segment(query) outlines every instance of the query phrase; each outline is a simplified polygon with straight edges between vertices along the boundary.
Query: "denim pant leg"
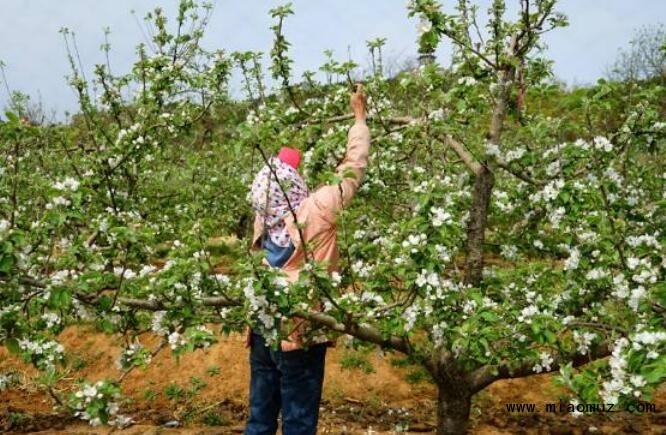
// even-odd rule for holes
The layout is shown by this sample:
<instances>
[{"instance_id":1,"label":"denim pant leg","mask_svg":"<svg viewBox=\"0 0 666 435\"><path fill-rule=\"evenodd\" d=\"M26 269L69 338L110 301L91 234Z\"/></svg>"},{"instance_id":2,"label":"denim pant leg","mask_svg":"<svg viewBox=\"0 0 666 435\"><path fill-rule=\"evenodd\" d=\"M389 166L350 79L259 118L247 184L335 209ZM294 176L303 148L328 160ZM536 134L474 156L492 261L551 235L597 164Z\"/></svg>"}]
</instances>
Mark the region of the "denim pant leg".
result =
<instances>
[{"instance_id":1,"label":"denim pant leg","mask_svg":"<svg viewBox=\"0 0 666 435\"><path fill-rule=\"evenodd\" d=\"M282 376L281 381L282 415L282 427L283 435L313 435L317 434L317 428L325 365L326 345L319 344L310 347L306 350L298 350L278 353L277 362Z\"/></svg>"},{"instance_id":2,"label":"denim pant leg","mask_svg":"<svg viewBox=\"0 0 666 435\"><path fill-rule=\"evenodd\" d=\"M244 435L274 435L277 430L277 419L281 406L280 383L280 373L274 359L274 355L269 347L266 347L263 337L253 333L250 354L251 377L250 382L250 405L249 416Z\"/></svg>"}]
</instances>

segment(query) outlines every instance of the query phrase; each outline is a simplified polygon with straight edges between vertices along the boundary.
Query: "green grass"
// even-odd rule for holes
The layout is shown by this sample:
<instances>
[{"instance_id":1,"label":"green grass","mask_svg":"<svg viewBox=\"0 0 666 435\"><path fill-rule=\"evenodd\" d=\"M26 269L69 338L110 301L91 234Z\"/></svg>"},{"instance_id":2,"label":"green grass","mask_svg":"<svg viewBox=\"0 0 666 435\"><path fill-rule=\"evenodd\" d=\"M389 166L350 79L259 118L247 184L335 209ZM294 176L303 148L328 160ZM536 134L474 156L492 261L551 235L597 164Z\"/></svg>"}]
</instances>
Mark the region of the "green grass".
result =
<instances>
[{"instance_id":1,"label":"green grass","mask_svg":"<svg viewBox=\"0 0 666 435\"><path fill-rule=\"evenodd\" d=\"M424 369L416 367L411 370L406 374L405 379L408 383L412 384L416 384L425 381L430 381L431 377L429 373Z\"/></svg>"},{"instance_id":2,"label":"green grass","mask_svg":"<svg viewBox=\"0 0 666 435\"><path fill-rule=\"evenodd\" d=\"M220 374L220 367L218 366L212 366L208 368L207 368L206 372L208 376L215 376Z\"/></svg>"},{"instance_id":3,"label":"green grass","mask_svg":"<svg viewBox=\"0 0 666 435\"><path fill-rule=\"evenodd\" d=\"M180 401L183 397L185 392L184 391L181 387L173 383L171 383L166 387L164 391L165 395L167 398L176 402Z\"/></svg>"},{"instance_id":4,"label":"green grass","mask_svg":"<svg viewBox=\"0 0 666 435\"><path fill-rule=\"evenodd\" d=\"M19 412L10 412L8 415L8 419L10 423L10 425L19 425L28 421L34 418L30 415L25 413Z\"/></svg>"},{"instance_id":5,"label":"green grass","mask_svg":"<svg viewBox=\"0 0 666 435\"><path fill-rule=\"evenodd\" d=\"M192 376L190 379L190 383L191 385L188 391L188 397L192 397L197 394L200 390L206 387L207 385L206 383L196 376Z\"/></svg>"},{"instance_id":6,"label":"green grass","mask_svg":"<svg viewBox=\"0 0 666 435\"><path fill-rule=\"evenodd\" d=\"M203 423L208 426L222 426L228 424L224 416L214 411L207 411L202 418Z\"/></svg>"},{"instance_id":7,"label":"green grass","mask_svg":"<svg viewBox=\"0 0 666 435\"><path fill-rule=\"evenodd\" d=\"M88 366L88 364L87 360L79 355L74 355L72 359L72 361L71 366L73 370L80 370Z\"/></svg>"},{"instance_id":8,"label":"green grass","mask_svg":"<svg viewBox=\"0 0 666 435\"><path fill-rule=\"evenodd\" d=\"M143 396L145 400L150 401L152 401L160 394L154 390L150 388L148 388L143 391Z\"/></svg>"},{"instance_id":9,"label":"green grass","mask_svg":"<svg viewBox=\"0 0 666 435\"><path fill-rule=\"evenodd\" d=\"M368 360L366 355L361 354L357 352L349 352L344 354L340 362L342 369L359 369L366 374L374 373L375 371L373 366Z\"/></svg>"}]
</instances>

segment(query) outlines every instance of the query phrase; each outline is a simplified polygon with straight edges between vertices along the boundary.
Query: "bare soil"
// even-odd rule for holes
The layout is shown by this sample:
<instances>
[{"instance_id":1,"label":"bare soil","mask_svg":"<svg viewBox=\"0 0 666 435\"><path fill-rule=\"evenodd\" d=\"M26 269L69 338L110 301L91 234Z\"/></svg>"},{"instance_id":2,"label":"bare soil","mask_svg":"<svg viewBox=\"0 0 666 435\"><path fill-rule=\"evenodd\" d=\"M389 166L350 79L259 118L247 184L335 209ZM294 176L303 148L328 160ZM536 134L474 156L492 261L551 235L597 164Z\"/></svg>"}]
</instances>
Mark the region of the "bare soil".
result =
<instances>
[{"instance_id":1,"label":"bare soil","mask_svg":"<svg viewBox=\"0 0 666 435\"><path fill-rule=\"evenodd\" d=\"M135 425L121 431L107 428L94 428L53 409L55 402L51 394L39 386L35 379L39 373L0 347L0 373L15 372L21 382L0 393L0 433L79 434L213 434L242 433L244 420L247 416L247 399L249 379L248 355L243 336L231 335L205 351L200 350L176 360L167 349L158 354L147 368L134 370L121 383L126 398L121 411L135 420ZM410 433L432 433L434 429L434 410L436 391L421 368L404 363L399 355L353 351L340 346L329 350L321 412L320 434L370 434L393 433L402 427ZM639 414L611 413L575 417L568 413L545 413L545 403L558 403L561 392L553 385L551 375L540 375L522 379L497 382L476 397L472 418L472 433L477 434L666 434L666 388L662 388L651 402L656 405L656 412ZM59 337L70 356L70 366L77 367L55 385L53 394L66 398L81 378L93 381L118 378L120 373L114 361L121 352L121 337L106 335L86 326L67 327ZM506 409L507 403L535 403L540 412L509 413ZM149 348L157 347L159 338L146 333L140 340ZM175 422L179 425L173 429L164 426ZM199 388L195 395L191 392L198 383Z\"/></svg>"}]
</instances>

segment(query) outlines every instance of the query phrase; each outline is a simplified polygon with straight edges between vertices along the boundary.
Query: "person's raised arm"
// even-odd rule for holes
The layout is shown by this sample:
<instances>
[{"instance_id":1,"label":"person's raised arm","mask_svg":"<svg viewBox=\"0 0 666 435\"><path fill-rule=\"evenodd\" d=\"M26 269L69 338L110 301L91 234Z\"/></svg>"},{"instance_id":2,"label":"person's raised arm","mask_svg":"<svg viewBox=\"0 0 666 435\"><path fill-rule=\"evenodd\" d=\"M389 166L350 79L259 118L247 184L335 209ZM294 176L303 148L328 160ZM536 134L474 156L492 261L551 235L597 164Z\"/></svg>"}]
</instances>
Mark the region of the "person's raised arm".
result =
<instances>
[{"instance_id":1,"label":"person's raised arm","mask_svg":"<svg viewBox=\"0 0 666 435\"><path fill-rule=\"evenodd\" d=\"M366 101L361 84L357 84L355 91L351 96L350 105L354 115L355 121L348 133L347 150L343 161L336 169L336 173L341 180L339 184L323 186L313 193L313 199L320 210L329 220L334 219L337 211L347 205L358 189L367 168L370 140L370 134L366 122Z\"/></svg>"}]
</instances>

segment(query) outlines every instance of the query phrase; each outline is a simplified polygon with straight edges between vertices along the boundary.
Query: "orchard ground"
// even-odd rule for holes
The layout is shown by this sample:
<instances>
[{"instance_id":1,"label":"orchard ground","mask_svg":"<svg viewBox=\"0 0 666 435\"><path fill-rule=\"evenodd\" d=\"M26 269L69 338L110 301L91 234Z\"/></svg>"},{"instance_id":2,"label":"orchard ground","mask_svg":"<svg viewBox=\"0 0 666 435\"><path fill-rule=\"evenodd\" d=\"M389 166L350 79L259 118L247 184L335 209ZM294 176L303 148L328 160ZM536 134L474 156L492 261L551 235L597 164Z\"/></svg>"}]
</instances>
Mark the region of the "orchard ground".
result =
<instances>
[{"instance_id":1,"label":"orchard ground","mask_svg":"<svg viewBox=\"0 0 666 435\"><path fill-rule=\"evenodd\" d=\"M231 335L205 351L198 350L177 360L163 350L147 368L134 370L122 383L128 399L122 410L136 421L135 426L114 433L144 434L149 433L207 434L242 432L247 406L249 370L243 336ZM424 370L407 362L396 354L351 350L340 343L329 351L319 433L392 433L401 427L413 433L434 432L435 420L436 388L430 383ZM527 378L497 382L476 398L473 413L473 434L559 433L563 434L606 433L623 434L628 433L657 434L666 432L666 387L662 386L653 400L658 412L633 415L622 413L576 417L566 413L545 413L545 404L558 402L559 392L550 375L537 375ZM53 402L46 391L39 389L31 379L39 373L0 347L0 372L14 371L20 381L0 394L0 432L71 433L108 434L111 428L93 428L69 416L53 414ZM71 353L73 371L56 385L56 389L66 392L80 376L92 381L118 376L115 360L122 350L122 337L99 333L92 326L80 325L66 328L58 338ZM505 406L511 403L535 403L541 413L509 413ZM145 333L140 340L148 346L155 346L160 338ZM159 427L175 419L182 425L174 430Z\"/></svg>"}]
</instances>

